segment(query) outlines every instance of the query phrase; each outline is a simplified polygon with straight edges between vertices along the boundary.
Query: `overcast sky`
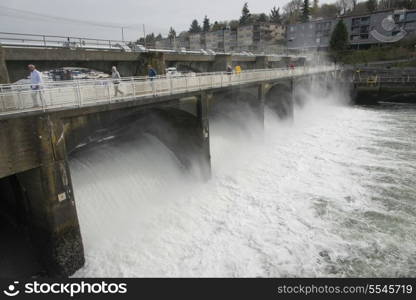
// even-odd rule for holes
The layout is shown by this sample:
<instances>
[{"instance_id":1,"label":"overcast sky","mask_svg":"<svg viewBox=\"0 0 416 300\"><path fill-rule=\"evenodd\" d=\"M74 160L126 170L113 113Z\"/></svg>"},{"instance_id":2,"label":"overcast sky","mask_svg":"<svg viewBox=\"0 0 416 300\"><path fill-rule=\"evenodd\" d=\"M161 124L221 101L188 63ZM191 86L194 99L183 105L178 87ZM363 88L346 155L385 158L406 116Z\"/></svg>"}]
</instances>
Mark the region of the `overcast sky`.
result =
<instances>
[{"instance_id":1,"label":"overcast sky","mask_svg":"<svg viewBox=\"0 0 416 300\"><path fill-rule=\"evenodd\" d=\"M125 40L132 40L143 35L143 24L146 24L146 33L151 32L167 34L170 26L174 27L178 33L183 30L187 30L191 22L195 18L202 22L204 15L208 15L211 21L222 20L238 19L245 0L137 0L0 0L0 32L6 32L27 33L72 36L90 37L114 39L121 39L121 28L98 27L94 25L78 24L63 20L58 18L66 18L103 23L121 24L132 27L125 29ZM252 13L268 13L273 6L283 6L289 0L252 0L247 2ZM23 13L8 10L3 7L29 11L34 13L55 16L55 19L42 18L38 15L27 16ZM328 0L321 0L320 3L334 1Z\"/></svg>"}]
</instances>

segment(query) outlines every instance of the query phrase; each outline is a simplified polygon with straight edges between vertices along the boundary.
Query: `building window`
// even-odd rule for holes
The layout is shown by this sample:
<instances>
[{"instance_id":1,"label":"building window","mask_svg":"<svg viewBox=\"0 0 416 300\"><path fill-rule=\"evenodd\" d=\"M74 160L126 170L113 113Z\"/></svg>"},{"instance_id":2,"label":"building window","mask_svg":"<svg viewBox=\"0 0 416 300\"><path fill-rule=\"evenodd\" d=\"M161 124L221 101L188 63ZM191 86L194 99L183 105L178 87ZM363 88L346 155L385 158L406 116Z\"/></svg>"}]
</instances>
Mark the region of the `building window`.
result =
<instances>
[{"instance_id":1,"label":"building window","mask_svg":"<svg viewBox=\"0 0 416 300\"><path fill-rule=\"evenodd\" d=\"M412 21L412 22L416 21L416 12L410 12L406 14L406 20L407 22ZM403 17L405 16L401 15L399 16L403 16ZM399 20L400 22L400 17Z\"/></svg>"},{"instance_id":2,"label":"building window","mask_svg":"<svg viewBox=\"0 0 416 300\"><path fill-rule=\"evenodd\" d=\"M370 23L370 17L368 16L369 17L365 17L361 18L361 23L362 27L364 25L369 25Z\"/></svg>"}]
</instances>

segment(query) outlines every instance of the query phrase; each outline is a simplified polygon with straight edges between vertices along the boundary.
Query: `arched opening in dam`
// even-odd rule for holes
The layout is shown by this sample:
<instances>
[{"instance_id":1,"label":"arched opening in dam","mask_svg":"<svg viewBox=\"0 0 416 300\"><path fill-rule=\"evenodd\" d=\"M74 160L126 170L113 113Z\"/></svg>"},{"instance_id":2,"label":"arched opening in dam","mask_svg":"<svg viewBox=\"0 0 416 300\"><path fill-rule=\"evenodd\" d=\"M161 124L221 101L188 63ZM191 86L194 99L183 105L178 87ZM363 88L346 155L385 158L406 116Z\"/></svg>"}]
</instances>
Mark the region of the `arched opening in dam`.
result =
<instances>
[{"instance_id":1,"label":"arched opening in dam","mask_svg":"<svg viewBox=\"0 0 416 300\"><path fill-rule=\"evenodd\" d=\"M79 119L67 120L70 129L66 134L66 142L69 154L75 153L74 155L84 147L88 147L114 139L121 143L127 144L132 140L145 140L152 139L163 145L168 149L184 171L191 168L198 169L198 173L201 178L208 176L210 171L209 158L209 144L208 139L209 135L208 128L203 128L203 125L198 117L197 106L197 99L191 98L178 104L164 107L141 109L133 112L126 110L118 112L104 113L92 116L85 116L84 121L80 121Z\"/></svg>"},{"instance_id":2,"label":"arched opening in dam","mask_svg":"<svg viewBox=\"0 0 416 300\"><path fill-rule=\"evenodd\" d=\"M214 93L210 99L208 104L209 108L209 118L214 122L229 122L237 124L245 130L243 131L251 130L246 126L253 126L253 121L257 122L257 126L261 128L264 118L264 106L258 94L258 86L251 86L253 87L236 88L232 88L224 92ZM244 122L245 119L248 122Z\"/></svg>"},{"instance_id":3,"label":"arched opening in dam","mask_svg":"<svg viewBox=\"0 0 416 300\"><path fill-rule=\"evenodd\" d=\"M294 90L293 92L292 81L287 83L279 83L272 86L267 92L265 98L265 104L270 110L276 114L279 119L292 118L293 116L294 103L293 102L293 96Z\"/></svg>"}]
</instances>

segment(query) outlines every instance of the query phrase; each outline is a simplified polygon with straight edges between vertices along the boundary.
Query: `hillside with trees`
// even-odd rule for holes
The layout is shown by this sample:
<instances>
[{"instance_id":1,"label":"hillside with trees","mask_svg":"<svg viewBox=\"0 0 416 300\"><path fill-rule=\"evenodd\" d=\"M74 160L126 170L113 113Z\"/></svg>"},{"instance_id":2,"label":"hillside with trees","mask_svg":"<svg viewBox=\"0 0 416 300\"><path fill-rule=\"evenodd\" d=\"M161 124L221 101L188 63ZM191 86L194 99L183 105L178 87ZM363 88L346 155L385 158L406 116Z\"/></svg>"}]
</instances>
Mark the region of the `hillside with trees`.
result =
<instances>
[{"instance_id":1,"label":"hillside with trees","mask_svg":"<svg viewBox=\"0 0 416 300\"><path fill-rule=\"evenodd\" d=\"M244 3L241 9L239 19L235 20L216 20L212 22L206 14L200 22L196 19L192 20L187 33L205 33L229 28L235 30L240 26L253 25L265 23L276 24L284 26L290 24L302 22L320 18L333 18L344 15L369 13L377 10L390 9L411 9L416 8L416 0L336 0L332 3L324 3L321 5L318 0L290 0L282 7L272 7L268 12L252 13L248 2ZM157 37L153 33L146 35L146 44L154 44L156 40L160 39L160 33ZM172 39L176 37L176 31L171 27L168 38ZM137 40L143 43L144 38Z\"/></svg>"}]
</instances>

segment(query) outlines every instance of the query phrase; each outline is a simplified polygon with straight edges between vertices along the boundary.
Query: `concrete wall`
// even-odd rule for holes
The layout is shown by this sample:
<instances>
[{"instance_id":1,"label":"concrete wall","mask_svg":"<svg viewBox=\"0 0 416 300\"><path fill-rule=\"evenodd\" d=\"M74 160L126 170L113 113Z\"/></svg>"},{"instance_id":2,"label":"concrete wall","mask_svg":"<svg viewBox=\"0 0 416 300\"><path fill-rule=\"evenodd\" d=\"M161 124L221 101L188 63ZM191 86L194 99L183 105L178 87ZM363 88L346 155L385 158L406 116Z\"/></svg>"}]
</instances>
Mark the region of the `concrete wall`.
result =
<instances>
[{"instance_id":1,"label":"concrete wall","mask_svg":"<svg viewBox=\"0 0 416 300\"><path fill-rule=\"evenodd\" d=\"M99 51L60 49L5 48L0 48L0 83L4 83L13 82L25 78L30 74L27 68L27 64L35 64L40 71L49 70L64 67L81 67L93 69L110 74L112 65L117 66L121 76L142 76L147 75L147 65L151 64L159 74L164 74L166 67L176 67L182 71L205 72L224 71L229 63L232 66L240 65L243 70L258 68L277 67L281 65L274 61L272 57L261 56L257 57L249 56L213 55L149 52L145 53L131 52Z\"/></svg>"},{"instance_id":2,"label":"concrete wall","mask_svg":"<svg viewBox=\"0 0 416 300\"><path fill-rule=\"evenodd\" d=\"M10 81L9 76L8 70L6 65L5 54L5 49L1 47L0 48L0 84L3 83L7 83Z\"/></svg>"},{"instance_id":3,"label":"concrete wall","mask_svg":"<svg viewBox=\"0 0 416 300\"><path fill-rule=\"evenodd\" d=\"M82 67L89 68L108 73L111 73L111 66L117 66L122 76L138 76L147 75L147 65L150 64L155 67L159 74L164 74L165 68L164 61L164 53L143 53L129 52L97 51L62 49L3 48L4 55L2 58L0 50L0 71L4 74L8 74L8 80L6 76L0 77L2 83L12 82L27 77L29 73L27 69L27 64L35 64L40 71L53 69L63 67ZM6 65L6 69L2 68L2 64Z\"/></svg>"},{"instance_id":4,"label":"concrete wall","mask_svg":"<svg viewBox=\"0 0 416 300\"><path fill-rule=\"evenodd\" d=\"M15 118L17 119L0 120L0 178L28 170L36 167L40 165L39 138L36 134L36 118Z\"/></svg>"}]
</instances>

